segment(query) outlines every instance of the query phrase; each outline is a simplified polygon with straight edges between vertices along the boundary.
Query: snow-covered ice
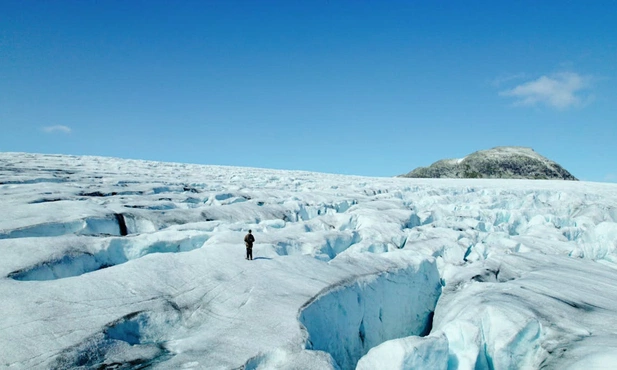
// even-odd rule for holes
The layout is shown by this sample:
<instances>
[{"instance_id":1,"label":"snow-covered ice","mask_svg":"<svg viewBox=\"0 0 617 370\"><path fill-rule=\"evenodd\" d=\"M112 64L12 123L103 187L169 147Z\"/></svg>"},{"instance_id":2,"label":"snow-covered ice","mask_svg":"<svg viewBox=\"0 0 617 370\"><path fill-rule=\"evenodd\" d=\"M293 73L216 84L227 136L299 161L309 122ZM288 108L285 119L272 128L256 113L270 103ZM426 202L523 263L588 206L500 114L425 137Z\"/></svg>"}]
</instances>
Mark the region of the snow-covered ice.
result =
<instances>
[{"instance_id":1,"label":"snow-covered ice","mask_svg":"<svg viewBox=\"0 0 617 370\"><path fill-rule=\"evenodd\" d=\"M122 368L189 369L416 369L592 369L617 368L617 185L588 182L374 178L292 171L166 163L95 157L0 153L0 369ZM250 228L256 236L253 261L244 260L243 237Z\"/></svg>"}]
</instances>

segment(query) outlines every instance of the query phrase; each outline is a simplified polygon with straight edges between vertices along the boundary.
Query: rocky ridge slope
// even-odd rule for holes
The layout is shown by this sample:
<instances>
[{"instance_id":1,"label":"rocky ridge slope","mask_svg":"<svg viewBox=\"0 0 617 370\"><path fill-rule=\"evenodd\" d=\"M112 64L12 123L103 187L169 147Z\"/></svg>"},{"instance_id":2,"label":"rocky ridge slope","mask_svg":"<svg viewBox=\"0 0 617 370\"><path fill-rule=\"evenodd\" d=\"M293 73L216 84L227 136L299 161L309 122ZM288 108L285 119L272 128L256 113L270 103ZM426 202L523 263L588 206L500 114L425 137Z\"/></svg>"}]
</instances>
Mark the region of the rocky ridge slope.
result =
<instances>
[{"instance_id":1,"label":"rocky ridge slope","mask_svg":"<svg viewBox=\"0 0 617 370\"><path fill-rule=\"evenodd\" d=\"M477 151L461 159L446 159L438 161L427 167L419 167L408 173L398 177L419 178L502 178L525 179L544 179L579 180L557 163L537 153L532 148L520 147L496 147L488 150Z\"/></svg>"}]
</instances>

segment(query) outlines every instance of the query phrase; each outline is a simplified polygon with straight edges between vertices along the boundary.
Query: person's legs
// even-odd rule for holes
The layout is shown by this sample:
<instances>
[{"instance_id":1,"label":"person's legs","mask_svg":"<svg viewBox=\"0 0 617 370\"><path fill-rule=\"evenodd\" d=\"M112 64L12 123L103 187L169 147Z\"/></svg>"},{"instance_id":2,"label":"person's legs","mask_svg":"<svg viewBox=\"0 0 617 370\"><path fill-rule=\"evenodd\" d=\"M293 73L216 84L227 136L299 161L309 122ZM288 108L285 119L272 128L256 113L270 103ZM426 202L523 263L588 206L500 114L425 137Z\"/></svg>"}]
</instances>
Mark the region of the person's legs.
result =
<instances>
[{"instance_id":1,"label":"person's legs","mask_svg":"<svg viewBox=\"0 0 617 370\"><path fill-rule=\"evenodd\" d=\"M247 251L247 257L251 260L253 259L252 250L252 248L248 248Z\"/></svg>"},{"instance_id":2,"label":"person's legs","mask_svg":"<svg viewBox=\"0 0 617 370\"><path fill-rule=\"evenodd\" d=\"M247 245L246 250L246 256L245 260L246 258L248 261L249 257L250 249Z\"/></svg>"}]
</instances>

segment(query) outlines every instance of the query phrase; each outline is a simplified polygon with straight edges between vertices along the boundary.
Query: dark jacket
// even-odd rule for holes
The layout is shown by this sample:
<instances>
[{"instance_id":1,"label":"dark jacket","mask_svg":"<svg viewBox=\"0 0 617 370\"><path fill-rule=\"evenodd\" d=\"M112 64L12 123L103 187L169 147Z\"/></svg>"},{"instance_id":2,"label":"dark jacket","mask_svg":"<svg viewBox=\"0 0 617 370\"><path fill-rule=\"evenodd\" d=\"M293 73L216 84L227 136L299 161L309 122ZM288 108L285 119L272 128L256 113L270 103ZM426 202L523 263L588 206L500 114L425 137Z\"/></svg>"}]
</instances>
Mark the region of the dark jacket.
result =
<instances>
[{"instance_id":1,"label":"dark jacket","mask_svg":"<svg viewBox=\"0 0 617 370\"><path fill-rule=\"evenodd\" d=\"M246 245L247 248L252 248L254 243L255 239L253 235L249 233L245 236L244 241Z\"/></svg>"}]
</instances>

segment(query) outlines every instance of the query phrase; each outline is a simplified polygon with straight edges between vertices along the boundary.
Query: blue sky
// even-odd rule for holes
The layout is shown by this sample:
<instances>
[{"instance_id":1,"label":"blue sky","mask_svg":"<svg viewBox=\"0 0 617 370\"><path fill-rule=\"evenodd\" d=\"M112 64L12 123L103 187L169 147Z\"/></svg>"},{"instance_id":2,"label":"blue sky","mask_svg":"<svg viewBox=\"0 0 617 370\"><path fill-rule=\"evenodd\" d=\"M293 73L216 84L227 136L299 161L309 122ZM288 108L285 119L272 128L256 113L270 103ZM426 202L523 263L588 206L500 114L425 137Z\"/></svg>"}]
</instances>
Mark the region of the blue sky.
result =
<instances>
[{"instance_id":1,"label":"blue sky","mask_svg":"<svg viewBox=\"0 0 617 370\"><path fill-rule=\"evenodd\" d=\"M559 163L582 180L617 182L617 3L611 1L272 1L5 1L1 1L0 23L0 151L96 155L179 162L305 170L375 176L394 176L441 159L462 157L474 151L504 145L528 146Z\"/></svg>"}]
</instances>

